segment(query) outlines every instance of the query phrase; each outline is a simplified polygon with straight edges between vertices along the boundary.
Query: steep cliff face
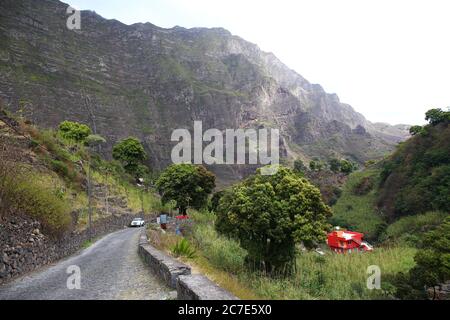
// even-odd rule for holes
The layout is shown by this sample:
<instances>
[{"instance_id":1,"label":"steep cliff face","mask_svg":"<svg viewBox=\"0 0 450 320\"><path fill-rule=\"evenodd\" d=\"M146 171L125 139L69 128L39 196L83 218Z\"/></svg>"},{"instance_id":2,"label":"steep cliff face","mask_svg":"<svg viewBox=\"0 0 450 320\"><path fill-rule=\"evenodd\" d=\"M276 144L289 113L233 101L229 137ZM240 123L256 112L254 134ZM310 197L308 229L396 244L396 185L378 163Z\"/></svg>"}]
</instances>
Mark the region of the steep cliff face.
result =
<instances>
[{"instance_id":1,"label":"steep cliff face","mask_svg":"<svg viewBox=\"0 0 450 320\"><path fill-rule=\"evenodd\" d=\"M203 128L253 128L268 127L279 128L282 136L284 157L297 156L306 159L314 157L346 156L360 162L383 154L391 150L394 144L408 136L403 127L373 125L348 105L341 103L335 94L327 94L320 85L312 84L286 66L272 54L261 51L257 46L229 33L225 29L180 28L163 29L149 23L126 25L114 20L106 20L92 11L81 12L81 30L69 30L66 26L68 5L55 0L3 0L0 5L0 95L12 111L20 111L37 123L47 126L54 126L64 119L77 120L88 124L108 140L107 152L115 141L132 134L143 140L150 156L149 161L154 168L161 169L170 162L170 151L173 145L170 141L171 130L178 128L192 128L194 120L203 120ZM241 167L214 168L221 177L240 177L246 170Z\"/></svg>"}]
</instances>

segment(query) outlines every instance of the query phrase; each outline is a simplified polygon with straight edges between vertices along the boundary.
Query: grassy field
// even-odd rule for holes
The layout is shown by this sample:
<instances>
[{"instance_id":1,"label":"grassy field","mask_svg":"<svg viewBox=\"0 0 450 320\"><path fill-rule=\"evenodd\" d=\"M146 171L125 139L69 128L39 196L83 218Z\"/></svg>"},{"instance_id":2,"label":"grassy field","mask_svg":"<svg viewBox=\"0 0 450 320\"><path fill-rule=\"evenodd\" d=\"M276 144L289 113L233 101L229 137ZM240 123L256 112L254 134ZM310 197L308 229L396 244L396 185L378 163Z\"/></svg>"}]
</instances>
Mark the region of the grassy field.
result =
<instances>
[{"instance_id":1,"label":"grassy field","mask_svg":"<svg viewBox=\"0 0 450 320\"><path fill-rule=\"evenodd\" d=\"M361 172L355 172L350 175L341 195L336 204L332 207L333 215L331 221L334 226L340 226L355 231L363 232L367 240L374 240L378 237L380 230L383 225L383 219L376 207L376 186L378 182L379 169L368 169ZM354 190L358 190L363 179L367 179L375 186L363 194L358 193Z\"/></svg>"},{"instance_id":2,"label":"grassy field","mask_svg":"<svg viewBox=\"0 0 450 320\"><path fill-rule=\"evenodd\" d=\"M297 272L292 276L286 279L269 277L263 274L246 270L245 265L245 252L236 241L220 236L214 229L214 215L207 212L190 214L194 223L187 237L196 250L195 258L181 258L187 263L191 265L193 269L205 274L212 280L242 299L389 299L390 295L382 290L368 290L366 284L368 275L367 268L372 265L380 266L382 285L384 276L407 271L414 265L413 257L417 249L405 246L378 247L371 253L363 253L340 255L327 251L323 257L314 252L299 252L297 259ZM170 253L172 246L179 240L179 236L168 233L162 235L154 230L150 238L162 249ZM158 239L154 241L155 233Z\"/></svg>"}]
</instances>

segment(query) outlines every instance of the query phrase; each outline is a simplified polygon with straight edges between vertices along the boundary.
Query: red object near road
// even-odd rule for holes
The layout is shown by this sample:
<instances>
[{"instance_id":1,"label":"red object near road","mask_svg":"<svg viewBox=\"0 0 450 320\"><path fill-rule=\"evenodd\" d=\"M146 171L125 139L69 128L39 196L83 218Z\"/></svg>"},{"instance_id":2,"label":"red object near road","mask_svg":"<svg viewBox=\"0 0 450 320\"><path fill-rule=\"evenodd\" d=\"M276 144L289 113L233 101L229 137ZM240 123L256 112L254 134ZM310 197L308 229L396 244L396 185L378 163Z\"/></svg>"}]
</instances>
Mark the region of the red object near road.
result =
<instances>
[{"instance_id":1,"label":"red object near road","mask_svg":"<svg viewBox=\"0 0 450 320\"><path fill-rule=\"evenodd\" d=\"M337 253L342 253L361 252L372 251L373 247L368 243L363 240L364 234L362 233L344 230L335 230L327 235L327 243L331 250Z\"/></svg>"},{"instance_id":2,"label":"red object near road","mask_svg":"<svg viewBox=\"0 0 450 320\"><path fill-rule=\"evenodd\" d=\"M187 215L180 215L176 216L176 219L182 220L185 219L189 219L189 216Z\"/></svg>"}]
</instances>

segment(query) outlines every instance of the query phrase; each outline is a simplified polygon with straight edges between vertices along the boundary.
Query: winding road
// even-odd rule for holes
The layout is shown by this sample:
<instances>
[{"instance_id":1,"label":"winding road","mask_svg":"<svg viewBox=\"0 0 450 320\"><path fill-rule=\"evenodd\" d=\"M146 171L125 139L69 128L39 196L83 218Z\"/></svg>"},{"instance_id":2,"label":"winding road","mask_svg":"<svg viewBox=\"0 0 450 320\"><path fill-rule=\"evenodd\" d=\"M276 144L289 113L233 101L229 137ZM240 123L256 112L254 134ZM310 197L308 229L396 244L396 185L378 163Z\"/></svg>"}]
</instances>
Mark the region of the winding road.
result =
<instances>
[{"instance_id":1,"label":"winding road","mask_svg":"<svg viewBox=\"0 0 450 320\"><path fill-rule=\"evenodd\" d=\"M22 277L0 287L0 300L12 299L29 300L89 300L93 299L122 300L158 300L170 298L170 290L152 274L150 270L140 258L137 252L140 228L133 229L127 228L110 234L100 239L88 248L81 251L75 255ZM78 283L76 278L78 269L80 277Z\"/></svg>"}]
</instances>

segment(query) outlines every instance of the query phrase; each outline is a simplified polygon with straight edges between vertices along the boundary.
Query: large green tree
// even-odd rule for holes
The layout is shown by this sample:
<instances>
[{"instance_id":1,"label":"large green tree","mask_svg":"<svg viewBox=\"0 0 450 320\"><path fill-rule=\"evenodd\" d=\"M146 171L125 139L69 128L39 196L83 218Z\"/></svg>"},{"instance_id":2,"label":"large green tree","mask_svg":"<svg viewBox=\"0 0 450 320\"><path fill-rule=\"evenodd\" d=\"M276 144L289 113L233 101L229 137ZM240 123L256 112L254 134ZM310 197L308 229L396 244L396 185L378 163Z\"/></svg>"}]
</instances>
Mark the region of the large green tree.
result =
<instances>
[{"instance_id":1,"label":"large green tree","mask_svg":"<svg viewBox=\"0 0 450 320\"><path fill-rule=\"evenodd\" d=\"M127 138L122 140L114 145L112 154L114 159L122 163L123 166L128 173L135 174L138 169L142 163L147 157L147 155L140 141L136 138L132 137Z\"/></svg>"},{"instance_id":2,"label":"large green tree","mask_svg":"<svg viewBox=\"0 0 450 320\"><path fill-rule=\"evenodd\" d=\"M217 217L216 228L221 233L238 239L248 253L248 261L250 265L264 270L270 273L290 273L295 265L295 243L302 243L308 248L324 241L329 227L327 219L331 214L330 208L323 203L320 191L307 180L286 167L280 167L274 175L261 175L259 168L256 175L249 177L229 190L222 196L216 213Z\"/></svg>"},{"instance_id":3,"label":"large green tree","mask_svg":"<svg viewBox=\"0 0 450 320\"><path fill-rule=\"evenodd\" d=\"M172 200L176 202L176 206L181 214L186 215L188 206L199 209L206 205L208 196L215 187L215 175L210 172L201 166L190 164L173 164L166 168L157 180L156 185L161 196L161 199L164 204Z\"/></svg>"}]
</instances>

